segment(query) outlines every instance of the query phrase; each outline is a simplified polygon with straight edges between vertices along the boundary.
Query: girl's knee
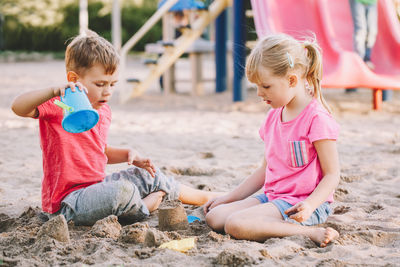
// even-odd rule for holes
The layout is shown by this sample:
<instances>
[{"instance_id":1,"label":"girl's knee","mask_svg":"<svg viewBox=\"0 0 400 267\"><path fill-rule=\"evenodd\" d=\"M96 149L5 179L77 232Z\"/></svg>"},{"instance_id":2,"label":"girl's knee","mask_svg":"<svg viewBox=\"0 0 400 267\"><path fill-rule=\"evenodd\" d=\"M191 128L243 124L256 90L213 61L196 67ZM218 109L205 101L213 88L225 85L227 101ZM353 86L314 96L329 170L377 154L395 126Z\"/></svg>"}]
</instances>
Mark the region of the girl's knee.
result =
<instances>
[{"instance_id":1,"label":"girl's knee","mask_svg":"<svg viewBox=\"0 0 400 267\"><path fill-rule=\"evenodd\" d=\"M205 217L206 221L207 224L213 229L214 229L216 218L215 214L216 215L213 211L214 210L212 210L208 212Z\"/></svg>"},{"instance_id":2,"label":"girl's knee","mask_svg":"<svg viewBox=\"0 0 400 267\"><path fill-rule=\"evenodd\" d=\"M222 217L220 211L219 213L217 208L215 208L211 210L206 214L206 222L210 228L211 227L214 230L219 232L223 231L224 227L224 222L225 218Z\"/></svg>"}]
</instances>

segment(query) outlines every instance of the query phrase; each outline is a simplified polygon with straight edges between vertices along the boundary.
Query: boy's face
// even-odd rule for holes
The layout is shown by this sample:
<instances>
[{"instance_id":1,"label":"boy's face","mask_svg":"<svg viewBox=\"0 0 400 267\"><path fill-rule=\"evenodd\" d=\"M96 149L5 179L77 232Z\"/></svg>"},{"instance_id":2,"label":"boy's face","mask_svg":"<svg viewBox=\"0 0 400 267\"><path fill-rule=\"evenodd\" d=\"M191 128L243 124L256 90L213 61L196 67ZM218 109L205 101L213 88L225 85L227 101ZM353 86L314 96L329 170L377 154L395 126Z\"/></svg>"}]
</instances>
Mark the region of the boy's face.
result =
<instances>
[{"instance_id":1,"label":"boy's face","mask_svg":"<svg viewBox=\"0 0 400 267\"><path fill-rule=\"evenodd\" d=\"M115 85L118 80L118 69L115 70L113 74L106 74L103 66L99 64L95 64L94 66L87 70L83 76L78 76L77 82L81 82L88 90L88 97L90 102L92 106L96 110L100 108L109 101L114 91Z\"/></svg>"}]
</instances>

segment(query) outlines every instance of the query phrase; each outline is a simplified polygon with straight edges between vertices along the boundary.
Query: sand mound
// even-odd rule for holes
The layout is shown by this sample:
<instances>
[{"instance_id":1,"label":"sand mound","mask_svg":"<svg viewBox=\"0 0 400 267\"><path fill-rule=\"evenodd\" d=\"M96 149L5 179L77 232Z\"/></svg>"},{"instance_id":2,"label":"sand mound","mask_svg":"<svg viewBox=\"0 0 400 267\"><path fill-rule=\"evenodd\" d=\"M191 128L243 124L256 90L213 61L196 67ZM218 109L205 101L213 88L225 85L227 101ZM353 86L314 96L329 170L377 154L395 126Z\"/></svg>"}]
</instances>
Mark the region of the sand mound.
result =
<instances>
[{"instance_id":1,"label":"sand mound","mask_svg":"<svg viewBox=\"0 0 400 267\"><path fill-rule=\"evenodd\" d=\"M12 99L21 92L62 84L65 79L64 63L59 60L39 63L0 63L0 148L0 266L81 266L85 265L106 266L210 266L218 265L237 266L257 265L262 266L399 266L400 244L400 156L400 93L395 92L393 102L384 103L382 112L371 111L371 91L361 89L355 94L346 94L341 90L324 90L325 97L334 109L334 115L342 127L338 144L342 176L332 206L334 213L323 226L335 228L341 236L325 248L320 248L306 237L298 236L283 238L272 238L263 243L235 240L224 234L213 232L205 223L201 208L183 205L185 212L203 219L190 224L185 230L163 231L159 230L158 211L154 212L147 221L121 227L115 217L111 216L98 222L92 227L68 224L59 216L47 222L40 212L42 166L37 121L15 116L9 108ZM189 86L184 83L178 83L178 95L164 96L155 86L142 97L119 106L117 92L111 103L113 120L108 139L109 144L118 147L132 147L146 155L160 168L177 179L181 183L205 190L227 191L232 189L260 165L264 153L258 130L266 114L266 107L257 98L255 90L250 90L246 102L233 105L231 93L214 94L211 82L204 96L192 97L187 94ZM161 243L195 236L197 246L185 253L157 248ZM190 74L188 62L177 63L178 78L187 78ZM106 172L110 173L128 167L124 164L108 165Z\"/></svg>"}]
</instances>

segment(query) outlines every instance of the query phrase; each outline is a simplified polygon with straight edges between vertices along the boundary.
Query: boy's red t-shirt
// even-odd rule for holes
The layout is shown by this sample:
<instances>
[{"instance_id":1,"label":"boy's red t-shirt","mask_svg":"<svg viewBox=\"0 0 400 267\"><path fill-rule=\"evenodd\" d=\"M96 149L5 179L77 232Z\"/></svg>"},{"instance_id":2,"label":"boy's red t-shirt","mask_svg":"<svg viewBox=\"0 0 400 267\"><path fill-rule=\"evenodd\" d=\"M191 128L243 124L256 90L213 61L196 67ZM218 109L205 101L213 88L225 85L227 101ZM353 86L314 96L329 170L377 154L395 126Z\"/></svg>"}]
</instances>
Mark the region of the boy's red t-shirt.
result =
<instances>
[{"instance_id":1,"label":"boy's red t-shirt","mask_svg":"<svg viewBox=\"0 0 400 267\"><path fill-rule=\"evenodd\" d=\"M62 200L71 192L101 181L105 178L105 167L107 163L107 157L105 151L108 131L111 121L111 111L108 105L105 105L98 110L99 116L99 121L91 130L81 133L69 133L62 128L63 110L53 103L55 99L59 100L59 96L42 104L38 107L39 113L39 122L41 146L43 154L43 169L44 175L42 183L42 210L49 213L54 213L58 211Z\"/></svg>"}]
</instances>

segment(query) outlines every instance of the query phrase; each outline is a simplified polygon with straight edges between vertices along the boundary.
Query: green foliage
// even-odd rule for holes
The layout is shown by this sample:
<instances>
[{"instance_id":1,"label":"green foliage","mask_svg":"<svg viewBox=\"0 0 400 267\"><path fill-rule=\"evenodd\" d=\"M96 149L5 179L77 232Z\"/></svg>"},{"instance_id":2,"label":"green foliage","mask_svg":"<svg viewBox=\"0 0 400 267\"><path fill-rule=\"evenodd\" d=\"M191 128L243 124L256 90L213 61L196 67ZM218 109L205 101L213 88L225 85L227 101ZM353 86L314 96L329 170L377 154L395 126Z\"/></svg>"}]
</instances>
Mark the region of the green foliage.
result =
<instances>
[{"instance_id":1,"label":"green foliage","mask_svg":"<svg viewBox=\"0 0 400 267\"><path fill-rule=\"evenodd\" d=\"M130 39L133 34L139 30L142 25L146 22L155 11L155 7L145 5L141 7L135 6L126 7L122 9L121 17L122 17L122 36L123 44ZM145 43L150 43L155 42L162 39L162 31L161 22L159 22L139 41L134 48L134 50L139 51L143 51Z\"/></svg>"},{"instance_id":2,"label":"green foliage","mask_svg":"<svg viewBox=\"0 0 400 267\"><path fill-rule=\"evenodd\" d=\"M5 16L5 22L3 35L4 37L4 48L7 50L16 50L39 51L46 51L57 50L58 47L63 47L62 35L59 27L41 26L34 27L27 25L21 24L15 19L17 18Z\"/></svg>"},{"instance_id":3,"label":"green foliage","mask_svg":"<svg viewBox=\"0 0 400 267\"><path fill-rule=\"evenodd\" d=\"M2 5L0 12L4 15L3 34L4 49L8 50L45 51L64 51L68 40L79 33L79 5L78 1L64 0L64 5L55 5L54 2L63 2L58 0L46 0L52 12L30 11L30 16L33 17L32 12L37 12L36 19L28 21L17 14L21 13L26 14L32 5L27 6L26 2L35 2L39 0L25 1L27 0L0 0L5 2L8 5ZM122 42L125 43L147 20L156 10L157 6L157 0L148 0L139 5L134 1L125 1L121 11L122 23ZM97 0L89 1L88 7L89 17L89 28L107 39L111 41L111 10L110 5L111 1ZM146 43L150 42L154 42L161 39L161 23L159 23L135 46L134 50L143 50ZM43 22L38 23L41 17ZM51 24L47 23L50 19Z\"/></svg>"},{"instance_id":4,"label":"green foliage","mask_svg":"<svg viewBox=\"0 0 400 267\"><path fill-rule=\"evenodd\" d=\"M22 0L0 0L0 13L16 18L19 22L25 25L34 26L49 26L62 21L62 18L59 13L59 10L65 6L77 1L75 0L65 0L61 1L57 0L28 0L30 1Z\"/></svg>"}]
</instances>

